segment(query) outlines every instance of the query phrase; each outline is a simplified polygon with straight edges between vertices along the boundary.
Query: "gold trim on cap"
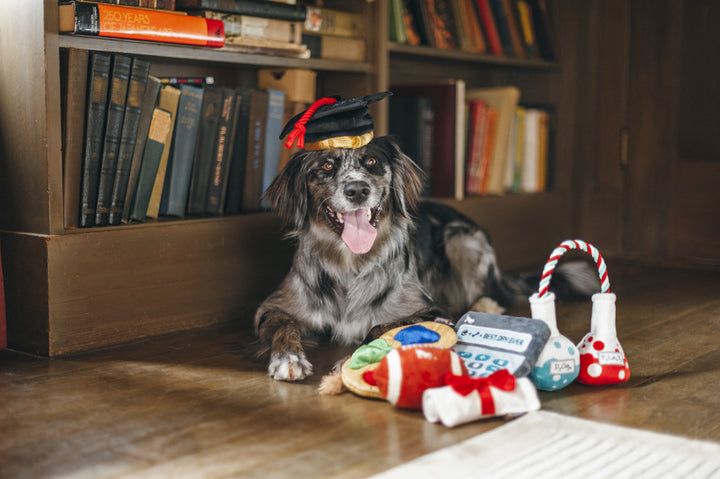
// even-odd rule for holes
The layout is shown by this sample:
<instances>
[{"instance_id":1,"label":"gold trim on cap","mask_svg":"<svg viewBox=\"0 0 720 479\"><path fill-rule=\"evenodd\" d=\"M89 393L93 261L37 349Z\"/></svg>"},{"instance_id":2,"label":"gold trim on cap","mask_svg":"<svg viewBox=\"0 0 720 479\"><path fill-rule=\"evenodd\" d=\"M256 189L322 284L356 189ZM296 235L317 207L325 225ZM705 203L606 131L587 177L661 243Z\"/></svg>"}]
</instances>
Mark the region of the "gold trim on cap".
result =
<instances>
[{"instance_id":1,"label":"gold trim on cap","mask_svg":"<svg viewBox=\"0 0 720 479\"><path fill-rule=\"evenodd\" d=\"M314 142L306 142L304 148L307 151L313 151L338 148L349 149L356 149L366 145L374 138L374 133L371 131L359 136L345 136L330 138Z\"/></svg>"}]
</instances>

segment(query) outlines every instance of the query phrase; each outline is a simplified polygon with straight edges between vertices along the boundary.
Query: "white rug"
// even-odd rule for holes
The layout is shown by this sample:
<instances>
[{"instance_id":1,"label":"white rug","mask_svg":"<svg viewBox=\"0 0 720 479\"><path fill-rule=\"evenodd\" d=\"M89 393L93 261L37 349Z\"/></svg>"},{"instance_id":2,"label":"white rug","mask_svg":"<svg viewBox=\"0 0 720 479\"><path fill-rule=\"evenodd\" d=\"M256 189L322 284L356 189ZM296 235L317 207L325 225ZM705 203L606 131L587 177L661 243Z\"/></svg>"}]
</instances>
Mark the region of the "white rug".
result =
<instances>
[{"instance_id":1,"label":"white rug","mask_svg":"<svg viewBox=\"0 0 720 479\"><path fill-rule=\"evenodd\" d=\"M720 444L643 431L574 418L544 411L527 414L487 433L476 436L461 443L424 456L375 476L374 479L395 479L418 478L448 479L455 478L569 479L578 478L626 479L653 478L671 479L720 478Z\"/></svg>"}]
</instances>

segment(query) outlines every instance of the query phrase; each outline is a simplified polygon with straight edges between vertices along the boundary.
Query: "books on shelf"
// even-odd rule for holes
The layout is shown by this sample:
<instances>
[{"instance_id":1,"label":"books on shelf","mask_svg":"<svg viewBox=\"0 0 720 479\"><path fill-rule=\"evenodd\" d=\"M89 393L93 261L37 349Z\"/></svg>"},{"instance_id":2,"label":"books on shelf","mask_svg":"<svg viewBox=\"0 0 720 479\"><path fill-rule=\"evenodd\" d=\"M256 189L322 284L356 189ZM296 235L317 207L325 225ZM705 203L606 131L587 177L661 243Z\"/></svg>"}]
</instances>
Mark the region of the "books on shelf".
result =
<instances>
[{"instance_id":1,"label":"books on shelf","mask_svg":"<svg viewBox=\"0 0 720 479\"><path fill-rule=\"evenodd\" d=\"M207 47L223 47L225 40L223 21L188 15L180 15L173 12L132 7L71 1L59 3L59 32L85 35L184 44Z\"/></svg>"},{"instance_id":2,"label":"books on shelf","mask_svg":"<svg viewBox=\"0 0 720 479\"><path fill-rule=\"evenodd\" d=\"M525 193L544 191L550 179L552 142L551 115L549 111L539 108L527 108L519 106L521 92L517 87L511 86L466 89L463 81L450 80L431 84L401 85L390 87L394 94L390 99L389 133L397 139L404 152L420 165L430 178L429 196L462 199L468 195L501 195L508 192Z\"/></svg>"},{"instance_id":3,"label":"books on shelf","mask_svg":"<svg viewBox=\"0 0 720 479\"><path fill-rule=\"evenodd\" d=\"M63 61L63 116L66 120L64 174L75 179L64 183L64 206L77 213L74 222L66 223L66 227L113 225L169 216L236 214L261 209L260 196L287 161L290 154L281 151L280 130L288 118L305 109L308 103L296 100L308 96L307 90L315 91L314 72L285 70L277 78L273 73L258 83L270 82L280 87L275 89L238 87L232 88L208 82L166 82L150 74L147 60L120 54L92 53L69 48ZM117 158L115 164L100 165L111 153ZM84 67L85 75L71 74L69 68ZM106 200L98 197L98 184L102 186ZM303 88L288 80L303 78ZM89 200L94 188L95 200ZM68 149L74 140L76 146Z\"/></svg>"},{"instance_id":4,"label":"books on shelf","mask_svg":"<svg viewBox=\"0 0 720 479\"><path fill-rule=\"evenodd\" d=\"M432 134L432 158L430 171L426 171L430 178L430 195L437 197L453 197L459 200L464 197L464 181L466 137L465 118L465 81L460 79L452 79L441 82L428 84L396 85L390 88L394 95L390 99L391 104L398 97L421 97L431 99L433 107Z\"/></svg>"},{"instance_id":5,"label":"books on shelf","mask_svg":"<svg viewBox=\"0 0 720 479\"><path fill-rule=\"evenodd\" d=\"M528 58L555 61L556 57L553 46L551 20L545 0L389 0L390 40L397 43L420 44L434 48L451 49L522 59Z\"/></svg>"}]
</instances>

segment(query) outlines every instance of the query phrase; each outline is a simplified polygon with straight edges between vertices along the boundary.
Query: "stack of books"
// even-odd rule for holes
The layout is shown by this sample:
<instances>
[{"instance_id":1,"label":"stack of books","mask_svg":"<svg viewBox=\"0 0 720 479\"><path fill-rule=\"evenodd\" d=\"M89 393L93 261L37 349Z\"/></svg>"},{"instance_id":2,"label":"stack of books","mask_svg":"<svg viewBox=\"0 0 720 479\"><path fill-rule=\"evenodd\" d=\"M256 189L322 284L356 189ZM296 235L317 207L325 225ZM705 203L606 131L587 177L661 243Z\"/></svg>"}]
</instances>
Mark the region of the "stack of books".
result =
<instances>
[{"instance_id":1,"label":"stack of books","mask_svg":"<svg viewBox=\"0 0 720 479\"><path fill-rule=\"evenodd\" d=\"M287 99L284 90L268 88L227 87L214 84L211 78L157 78L149 74L150 65L147 59L71 48L64 51L62 66L65 89L63 114L65 221L66 227L115 225L165 216L212 215L232 214L261 209L260 197L279 171L281 158L279 134L288 115L300 107Z\"/></svg>"}]
</instances>

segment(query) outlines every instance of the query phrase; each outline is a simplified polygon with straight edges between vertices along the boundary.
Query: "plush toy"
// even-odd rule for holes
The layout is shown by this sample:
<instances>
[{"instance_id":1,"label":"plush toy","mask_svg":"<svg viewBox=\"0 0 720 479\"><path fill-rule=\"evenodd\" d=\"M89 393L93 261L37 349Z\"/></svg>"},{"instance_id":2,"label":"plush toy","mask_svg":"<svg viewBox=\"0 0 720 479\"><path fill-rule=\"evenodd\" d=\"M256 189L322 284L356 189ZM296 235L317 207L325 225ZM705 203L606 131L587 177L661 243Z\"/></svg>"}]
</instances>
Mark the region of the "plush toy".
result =
<instances>
[{"instance_id":1,"label":"plush toy","mask_svg":"<svg viewBox=\"0 0 720 479\"><path fill-rule=\"evenodd\" d=\"M581 240L565 240L553 251L543 269L538 292L529 298L533 316L546 322L552 331L552 335L532 372L530 377L539 389L554 390L564 387L577 377L579 382L592 385L607 385L626 381L630 376L628 361L617 338L616 328L615 295L609 292L610 285L606 264L599 251L592 245ZM548 291L553 271L562 255L572 249L579 249L591 255L597 267L601 285L601 292L592 297L593 305L591 321L591 332L587 334L575 349L570 341L558 332L555 317L554 295Z\"/></svg>"},{"instance_id":2,"label":"plush toy","mask_svg":"<svg viewBox=\"0 0 720 479\"><path fill-rule=\"evenodd\" d=\"M532 381L538 389L549 391L558 390L568 385L577 378L580 370L580 356L577 348L571 340L561 334L558 330L555 309L555 297L554 293L548 293L541 297L536 293L529 298L532 318L541 320L546 323L550 331L550 336L529 376Z\"/></svg>"},{"instance_id":3,"label":"plush toy","mask_svg":"<svg viewBox=\"0 0 720 479\"><path fill-rule=\"evenodd\" d=\"M550 328L541 320L470 311L465 314L455 326L459 342L453 348L464 361L471 377L487 376L502 369L506 369L517 377L524 377L531 371L550 335Z\"/></svg>"},{"instance_id":4,"label":"plush toy","mask_svg":"<svg viewBox=\"0 0 720 479\"><path fill-rule=\"evenodd\" d=\"M485 377L477 378L447 374L444 381L446 386L426 390L423 394L422 402L424 415L428 421L442 424L448 427L452 427L488 417L518 414L537 410L541 407L536 389L528 378L517 378L504 369Z\"/></svg>"},{"instance_id":5,"label":"plush toy","mask_svg":"<svg viewBox=\"0 0 720 479\"><path fill-rule=\"evenodd\" d=\"M380 365L380 361L391 351L404 346L415 345L433 346L437 348L446 349L451 348L457 342L457 335L452 327L440 322L423 322L399 327L388 331L379 338L366 345L360 346L344 364L341 369L342 382L349 390L363 397L384 398L373 376L373 371Z\"/></svg>"},{"instance_id":6,"label":"plush toy","mask_svg":"<svg viewBox=\"0 0 720 479\"><path fill-rule=\"evenodd\" d=\"M455 375L466 375L467 371L463 362L456 353L450 350L430 346L412 345L392 350L382 359L377 368L368 375L367 379L375 382L380 392L382 397L397 407L401 408L418 410L422 409L422 395L428 389L443 386L446 374L451 373Z\"/></svg>"}]
</instances>

